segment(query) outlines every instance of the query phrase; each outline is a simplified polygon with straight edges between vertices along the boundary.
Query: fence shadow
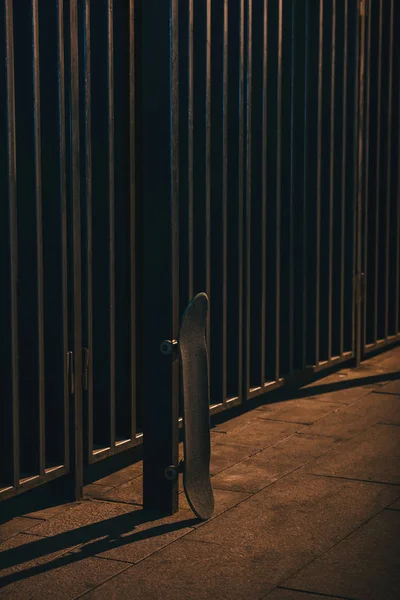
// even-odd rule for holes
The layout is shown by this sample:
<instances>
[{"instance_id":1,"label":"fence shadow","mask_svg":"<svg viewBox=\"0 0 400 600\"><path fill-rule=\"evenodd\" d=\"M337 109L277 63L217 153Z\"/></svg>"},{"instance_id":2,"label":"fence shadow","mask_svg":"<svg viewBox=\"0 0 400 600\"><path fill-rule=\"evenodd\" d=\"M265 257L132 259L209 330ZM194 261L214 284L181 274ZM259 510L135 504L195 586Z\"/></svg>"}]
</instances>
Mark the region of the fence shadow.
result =
<instances>
[{"instance_id":1,"label":"fence shadow","mask_svg":"<svg viewBox=\"0 0 400 600\"><path fill-rule=\"evenodd\" d=\"M320 383L314 380L314 384L310 387L303 387L313 382L313 380L306 381L302 386L295 383L291 384L289 383L279 388L267 392L263 395L249 400L243 404L229 410L229 412L222 412L212 416L211 421L211 427L218 425L237 416L251 411L263 405L305 398L310 398L324 394L343 391L353 388L371 386L371 392L384 392L380 389L374 389L372 386L381 383L386 383L400 379L400 370L391 372L373 375L369 375L327 383ZM328 375L325 373L321 374L321 379Z\"/></svg>"},{"instance_id":2,"label":"fence shadow","mask_svg":"<svg viewBox=\"0 0 400 600\"><path fill-rule=\"evenodd\" d=\"M36 541L0 552L0 563L2 571L15 568L24 563L31 561L39 561L48 555L58 552L63 554L48 562L31 566L23 570L11 572L1 577L0 571L0 589L12 583L71 564L76 563L86 558L142 540L152 538L193 526L200 521L196 518L190 518L180 521L160 524L145 530L134 531L140 526L161 518L159 514L139 509L128 513L46 538L41 538Z\"/></svg>"}]
</instances>

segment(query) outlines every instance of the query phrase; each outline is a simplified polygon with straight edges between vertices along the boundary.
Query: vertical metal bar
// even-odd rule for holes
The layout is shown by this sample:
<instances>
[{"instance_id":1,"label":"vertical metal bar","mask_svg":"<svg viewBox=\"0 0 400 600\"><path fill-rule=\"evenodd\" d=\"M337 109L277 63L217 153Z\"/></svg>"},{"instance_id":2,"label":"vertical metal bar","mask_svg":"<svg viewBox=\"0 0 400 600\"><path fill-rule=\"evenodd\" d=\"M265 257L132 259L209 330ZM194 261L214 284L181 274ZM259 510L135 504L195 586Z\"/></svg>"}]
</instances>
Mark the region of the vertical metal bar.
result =
<instances>
[{"instance_id":1,"label":"vertical metal bar","mask_svg":"<svg viewBox=\"0 0 400 600\"><path fill-rule=\"evenodd\" d=\"M131 404L131 439L135 439L136 431L137 427L136 422L136 405L137 401L136 378L136 280L136 195L136 174L135 165L136 158L135 135L135 51L135 5L134 0L130 0L129 7L129 122L130 158L129 162L130 166L130 182L129 186L130 206L130 313L131 327L130 336L131 340L130 345L131 352L130 357Z\"/></svg>"},{"instance_id":2,"label":"vertical metal bar","mask_svg":"<svg viewBox=\"0 0 400 600\"><path fill-rule=\"evenodd\" d=\"M193 212L194 208L193 203L193 159L194 155L193 146L193 119L194 87L193 60L194 52L194 19L193 0L189 0L189 20L188 43L188 187L189 185L188 194L188 297L190 300L193 296Z\"/></svg>"},{"instance_id":3,"label":"vertical metal bar","mask_svg":"<svg viewBox=\"0 0 400 600\"><path fill-rule=\"evenodd\" d=\"M289 373L292 374L293 370L294 348L294 238L294 183L295 139L294 134L295 112L295 35L296 3L292 1L291 8L292 12L291 19L291 81L290 85L291 89L290 110L290 182L289 217L290 221L289 230L289 346L288 350L289 356Z\"/></svg>"},{"instance_id":4,"label":"vertical metal bar","mask_svg":"<svg viewBox=\"0 0 400 600\"><path fill-rule=\"evenodd\" d=\"M396 275L395 292L395 300L396 304L395 311L395 333L400 334L399 326L400 298L400 118L398 124L398 133L397 160L398 158L397 167L397 220L396 243L396 248L395 271ZM400 68L397 74L397 84L399 88L398 97L399 95L399 100L398 115L400 115Z\"/></svg>"},{"instance_id":5,"label":"vertical metal bar","mask_svg":"<svg viewBox=\"0 0 400 600\"><path fill-rule=\"evenodd\" d=\"M87 255L86 274L87 296L86 318L87 320L87 342L89 351L87 405L88 416L87 423L88 442L87 443L89 458L92 454L93 450L93 338L93 284L92 261L93 252L92 205L92 130L91 121L92 117L91 112L92 101L91 66L91 0L85 0L85 16L84 37L85 51L84 58L85 62L84 66L85 78L84 76L85 112L85 146L86 168L85 178L86 180L86 195L85 202L87 227L85 232L86 236Z\"/></svg>"},{"instance_id":6,"label":"vertical metal bar","mask_svg":"<svg viewBox=\"0 0 400 600\"><path fill-rule=\"evenodd\" d=\"M266 337L266 242L267 212L267 112L267 84L268 62L267 46L268 38L268 14L267 9L268 5L267 0L264 0L263 13L263 61L262 65L263 69L262 86L263 103L262 106L262 130L263 134L262 145L262 213L261 222L262 232L261 237L262 241L261 248L261 277L262 281L261 290L262 297L261 298L261 385L265 384Z\"/></svg>"},{"instance_id":7,"label":"vertical metal bar","mask_svg":"<svg viewBox=\"0 0 400 600\"><path fill-rule=\"evenodd\" d=\"M330 179L329 202L329 268L328 295L328 360L332 359L332 298L333 290L332 286L333 252L333 215L334 193L334 175L335 163L334 159L335 139L335 78L336 56L335 50L336 38L336 0L332 0L332 32L331 55L331 101L330 124Z\"/></svg>"},{"instance_id":8,"label":"vertical metal bar","mask_svg":"<svg viewBox=\"0 0 400 600\"><path fill-rule=\"evenodd\" d=\"M250 346L251 342L250 327L251 285L251 195L252 191L251 186L251 179L252 175L251 166L252 122L252 3L251 0L247 2L247 54L246 77L246 148L245 159L246 179L245 190L245 225L246 229L245 244L246 261L245 266L246 279L245 283L246 287L245 295L246 307L245 334L245 368L244 372L245 384L244 396L246 399L250 386Z\"/></svg>"},{"instance_id":9,"label":"vertical metal bar","mask_svg":"<svg viewBox=\"0 0 400 600\"><path fill-rule=\"evenodd\" d=\"M393 0L390 0L390 7L389 56L388 75L389 79L388 84L388 104L387 127L387 154L386 158L387 168L386 179L387 179L386 212L386 246L385 269L385 338L387 341L389 334L389 279L390 257L389 253L390 235L391 179L391 166L392 158L391 154L392 138L392 81L393 59L393 40L394 18L394 7Z\"/></svg>"},{"instance_id":10,"label":"vertical metal bar","mask_svg":"<svg viewBox=\"0 0 400 600\"><path fill-rule=\"evenodd\" d=\"M239 120L239 145L238 168L238 268L238 397L243 398L243 217L244 173L244 64L245 54L244 37L245 33L244 26L245 17L244 10L244 0L240 0L239 49L239 112L238 116Z\"/></svg>"},{"instance_id":11,"label":"vertical metal bar","mask_svg":"<svg viewBox=\"0 0 400 600\"><path fill-rule=\"evenodd\" d=\"M36 220L37 266L37 274L38 284L37 291L38 297L37 301L38 311L38 350L39 419L39 449L40 455L39 459L40 473L43 477L45 470L45 433L44 362L44 323L43 300L43 246L42 223L42 200L41 127L40 102L40 78L39 55L39 25L38 0L33 0L32 8L33 30L33 60L34 112L35 146L34 150L35 172Z\"/></svg>"},{"instance_id":12,"label":"vertical metal bar","mask_svg":"<svg viewBox=\"0 0 400 600\"><path fill-rule=\"evenodd\" d=\"M364 127L364 96L365 74L365 13L361 18L361 27L360 38L358 33L359 27L357 29L357 42L359 41L356 47L359 54L359 59L357 62L359 71L356 81L359 81L359 97L356 91L356 106L358 106L358 115L356 112L358 127L358 164L356 165L357 181L357 186L356 190L357 194L356 219L357 223L356 242L357 246L356 259L356 271L359 277L361 272L362 258L361 254L362 250L362 205L363 191L362 187L363 173ZM355 329L356 333L355 348L356 366L359 366L361 359L361 320L362 316L361 293L360 285L358 284L356 290L356 300Z\"/></svg>"},{"instance_id":13,"label":"vertical metal bar","mask_svg":"<svg viewBox=\"0 0 400 600\"><path fill-rule=\"evenodd\" d=\"M364 227L363 238L364 262L363 269L365 281L365 289L367 289L369 244L368 241L368 220L369 198L369 157L370 111L371 66L371 35L372 23L370 7L369 6L368 15L367 50L366 60L368 65L368 73L366 81L365 116L365 140L364 177L364 200L363 204L364 214ZM369 306L369 295L365 294L363 300L363 312L362 337L361 341L362 347L360 351L362 354L367 340L367 313Z\"/></svg>"},{"instance_id":14,"label":"vertical metal bar","mask_svg":"<svg viewBox=\"0 0 400 600\"><path fill-rule=\"evenodd\" d=\"M179 325L179 200L178 196L179 166L179 100L178 85L179 65L178 42L178 0L163 1L157 0L146 0L141 7L142 56L141 81L141 124L146 134L143 138L141 157L141 168L143 184L143 213L142 244L145 267L143 271L143 293L146 300L144 304L143 321L145 335L142 341L143 366L144 424L144 470L143 493L145 509L156 509L165 513L175 513L178 507L178 483L165 479L164 470L168 465L178 465L178 420L179 362L175 356L167 357L162 355L159 348L163 339L173 339L177 337ZM153 165L157 165L156 177Z\"/></svg>"},{"instance_id":15,"label":"vertical metal bar","mask_svg":"<svg viewBox=\"0 0 400 600\"><path fill-rule=\"evenodd\" d=\"M114 176L115 172L114 139L114 50L113 27L113 0L108 0L107 14L108 34L108 148L109 170L109 282L110 288L109 292L110 320L110 443L112 450L115 446L115 438L116 434L115 427L115 244L114 219L115 185Z\"/></svg>"},{"instance_id":16,"label":"vertical metal bar","mask_svg":"<svg viewBox=\"0 0 400 600\"><path fill-rule=\"evenodd\" d=\"M275 310L275 316L276 320L275 329L275 380L278 381L280 376L280 264L281 224L281 151L282 109L282 28L283 24L282 5L282 0L279 0L278 42L277 88L277 167L276 212L276 287Z\"/></svg>"},{"instance_id":17,"label":"vertical metal bar","mask_svg":"<svg viewBox=\"0 0 400 600\"><path fill-rule=\"evenodd\" d=\"M364 108L363 101L363 95L359 95L360 88L364 89L364 52L359 52L362 47L360 32L360 26L359 9L356 15L356 20L354 46L354 58L355 62L354 77L355 84L354 89L354 120L355 128L352 162L353 183L352 190L352 198L354 199L353 250L353 271L352 275L353 287L352 318L352 349L354 349L355 355L356 365L359 365L361 357L361 341L360 337L361 329L360 327L361 323L361 285L357 284L355 291L353 283L357 280L360 284L361 254L361 234L362 212L362 199L361 195L362 181L360 178L360 173L362 165L362 154L363 150L362 139L362 120L359 115L363 115ZM365 15L362 20L361 36L365 36ZM361 98L361 111L359 104L359 98Z\"/></svg>"},{"instance_id":18,"label":"vertical metal bar","mask_svg":"<svg viewBox=\"0 0 400 600\"><path fill-rule=\"evenodd\" d=\"M342 151L341 180L341 237L340 278L340 356L343 357L344 349L344 329L345 325L344 318L344 297L345 281L344 277L345 267L345 246L346 224L346 200L347 192L346 179L347 157L346 153L347 147L347 84L348 44L348 0L345 0L344 9L344 53L343 76L342 119Z\"/></svg>"},{"instance_id":19,"label":"vertical metal bar","mask_svg":"<svg viewBox=\"0 0 400 600\"><path fill-rule=\"evenodd\" d=\"M309 109L309 94L308 90L309 82L309 44L310 0L306 0L305 23L305 71L304 75L305 79L304 94L304 139L303 144L304 148L303 157L303 212L302 217L303 221L302 242L302 261L303 273L302 306L302 367L304 370L307 365L307 339L308 335L307 324L307 237L307 213L308 191L308 139Z\"/></svg>"},{"instance_id":20,"label":"vertical metal bar","mask_svg":"<svg viewBox=\"0 0 400 600\"><path fill-rule=\"evenodd\" d=\"M73 259L73 271L74 337L75 383L73 420L74 424L74 440L73 455L75 496L77 500L82 497L83 479L83 427L82 404L82 322L81 299L81 249L80 184L80 148L79 139L80 135L79 118L79 63L78 40L78 13L77 0L70 0L70 71L69 75L70 81L70 118L71 152L70 156L71 166L72 227Z\"/></svg>"},{"instance_id":21,"label":"vertical metal bar","mask_svg":"<svg viewBox=\"0 0 400 600\"><path fill-rule=\"evenodd\" d=\"M14 61L14 44L13 5L12 0L6 0L5 4L6 52L7 102L7 135L9 210L10 244L10 280L11 316L12 390L13 464L13 481L15 489L19 486L20 469L19 408L19 381L18 358L18 299L17 292L18 270L18 233L17 228L16 157L16 133L15 110L15 84Z\"/></svg>"},{"instance_id":22,"label":"vertical metal bar","mask_svg":"<svg viewBox=\"0 0 400 600\"><path fill-rule=\"evenodd\" d=\"M68 347L68 308L67 265L67 204L66 191L67 187L66 176L66 135L65 126L66 122L65 117L66 113L65 108L65 79L64 38L64 0L58 0L57 5L58 57L58 75L59 129L60 185L61 221L62 269L62 293L63 315L63 355L67 357ZM64 464L68 471L70 467L69 460L69 397L67 367L67 362L64 360Z\"/></svg>"},{"instance_id":23,"label":"vertical metal bar","mask_svg":"<svg viewBox=\"0 0 400 600\"><path fill-rule=\"evenodd\" d=\"M322 141L322 90L323 68L323 0L320 0L319 29L319 46L318 69L318 89L317 142L317 196L316 219L316 262L315 266L316 272L316 290L315 288L316 300L315 331L315 364L319 365L320 311L320 256L321 234L321 163Z\"/></svg>"},{"instance_id":24,"label":"vertical metal bar","mask_svg":"<svg viewBox=\"0 0 400 600\"><path fill-rule=\"evenodd\" d=\"M223 162L222 215L222 225L223 229L222 234L223 238L222 243L222 338L222 400L225 404L227 397L227 229L228 177L227 173L228 163L228 47L228 39L229 35L228 30L228 6L229 0L224 0L224 16L223 25L224 29L223 36Z\"/></svg>"},{"instance_id":25,"label":"vertical metal bar","mask_svg":"<svg viewBox=\"0 0 400 600\"><path fill-rule=\"evenodd\" d=\"M380 0L379 5L379 31L378 54L378 59L377 104L377 125L376 158L376 178L375 201L376 212L375 213L375 270L374 275L375 279L374 298L374 312L373 316L374 326L374 342L378 342L378 295L379 283L378 279L379 267L379 243L380 225L379 221L380 207L380 164L381 130L380 126L381 118L381 97L382 75L382 32L383 10L383 2Z\"/></svg>"},{"instance_id":26,"label":"vertical metal bar","mask_svg":"<svg viewBox=\"0 0 400 600\"><path fill-rule=\"evenodd\" d=\"M210 263L211 259L210 244L210 151L211 115L211 0L207 0L206 9L206 81L205 92L206 96L205 101L205 191L206 195L205 204L205 263L206 274L205 281L207 295L210 297ZM210 353L210 334L211 312L209 310L207 321L207 340L209 355Z\"/></svg>"}]
</instances>

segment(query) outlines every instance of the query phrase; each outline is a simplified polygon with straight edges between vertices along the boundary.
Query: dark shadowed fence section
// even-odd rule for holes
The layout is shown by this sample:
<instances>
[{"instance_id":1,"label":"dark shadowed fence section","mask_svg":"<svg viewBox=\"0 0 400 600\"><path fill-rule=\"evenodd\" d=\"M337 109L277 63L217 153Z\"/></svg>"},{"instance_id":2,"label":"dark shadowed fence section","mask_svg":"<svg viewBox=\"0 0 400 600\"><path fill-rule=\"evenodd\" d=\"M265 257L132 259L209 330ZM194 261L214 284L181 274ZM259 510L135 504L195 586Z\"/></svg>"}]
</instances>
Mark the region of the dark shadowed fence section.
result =
<instances>
[{"instance_id":1,"label":"dark shadowed fence section","mask_svg":"<svg viewBox=\"0 0 400 600\"><path fill-rule=\"evenodd\" d=\"M365 42L363 50L365 58L365 93L363 98L365 115L363 124L364 146L361 195L363 212L362 229L362 268L364 275L363 284L362 345L364 354L400 339L400 325L399 321L400 299L399 293L400 277L400 71L400 4L395 0L370 1L368 8Z\"/></svg>"},{"instance_id":2,"label":"dark shadowed fence section","mask_svg":"<svg viewBox=\"0 0 400 600\"><path fill-rule=\"evenodd\" d=\"M177 354L162 355L159 343L177 338L180 317L191 297L205 291L211 300L208 333L212 414L351 359L356 365L368 352L400 340L400 3L395 0L0 0L0 499L64 475L77 497L102 466L125 457L144 441L144 505L174 513L178 504L178 484L165 478L165 468L178 462L179 366Z\"/></svg>"},{"instance_id":3,"label":"dark shadowed fence section","mask_svg":"<svg viewBox=\"0 0 400 600\"><path fill-rule=\"evenodd\" d=\"M137 427L136 345L136 233L135 140L135 18L133 1L106 1L86 0L78 3L79 32L79 53L81 134L80 139L81 162L82 253L83 349L83 381L85 428L85 458L89 464L136 445L142 436Z\"/></svg>"},{"instance_id":4,"label":"dark shadowed fence section","mask_svg":"<svg viewBox=\"0 0 400 600\"><path fill-rule=\"evenodd\" d=\"M316 371L354 357L354 290L356 270L356 215L358 100L359 4L353 0L313 1L278 0L264 1L226 0L218 3L189 1L183 4L180 20L180 258L180 295L182 307L195 292L206 290L211 300L209 339L211 361L212 411L217 411L281 385L304 370Z\"/></svg>"},{"instance_id":5,"label":"dark shadowed fence section","mask_svg":"<svg viewBox=\"0 0 400 600\"><path fill-rule=\"evenodd\" d=\"M0 441L1 446L0 477L1 497L6 497L68 472L71 468L69 448L69 413L71 394L67 372L73 368L70 354L73 328L69 328L70 306L67 285L69 262L67 258L67 205L66 201L69 160L67 144L66 82L68 65L65 58L68 23L64 23L64 2L49 3L42 13L40 1L14 3L10 0L2 0L0 23L0 197L0 312L1 394Z\"/></svg>"},{"instance_id":6,"label":"dark shadowed fence section","mask_svg":"<svg viewBox=\"0 0 400 600\"><path fill-rule=\"evenodd\" d=\"M0 443L0 496L7 497L64 474L73 473L75 494L79 495L90 464L138 444L142 438L137 410L136 360L135 117L135 32L134 1L1 0L0 5L0 142L0 310L1 394Z\"/></svg>"}]
</instances>

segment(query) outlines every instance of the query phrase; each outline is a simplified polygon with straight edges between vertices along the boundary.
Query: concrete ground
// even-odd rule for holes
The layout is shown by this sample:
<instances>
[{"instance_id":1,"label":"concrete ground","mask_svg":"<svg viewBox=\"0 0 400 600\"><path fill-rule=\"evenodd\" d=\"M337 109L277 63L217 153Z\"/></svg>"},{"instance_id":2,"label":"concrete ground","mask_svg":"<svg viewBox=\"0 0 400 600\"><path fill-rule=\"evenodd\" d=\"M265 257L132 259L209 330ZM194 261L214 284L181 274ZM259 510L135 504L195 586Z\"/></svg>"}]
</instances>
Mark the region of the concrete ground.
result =
<instances>
[{"instance_id":1,"label":"concrete ground","mask_svg":"<svg viewBox=\"0 0 400 600\"><path fill-rule=\"evenodd\" d=\"M183 494L179 514L161 519L141 509L141 464L136 464L87 487L85 501L54 507L13 519L0 527L0 598L31 599L145 599L314 600L331 599L388 600L400 597L400 346L364 362L358 370L345 369L294 392L291 399L265 405L220 424L212 430L212 470L216 504L215 517L201 524L190 511Z\"/></svg>"}]
</instances>

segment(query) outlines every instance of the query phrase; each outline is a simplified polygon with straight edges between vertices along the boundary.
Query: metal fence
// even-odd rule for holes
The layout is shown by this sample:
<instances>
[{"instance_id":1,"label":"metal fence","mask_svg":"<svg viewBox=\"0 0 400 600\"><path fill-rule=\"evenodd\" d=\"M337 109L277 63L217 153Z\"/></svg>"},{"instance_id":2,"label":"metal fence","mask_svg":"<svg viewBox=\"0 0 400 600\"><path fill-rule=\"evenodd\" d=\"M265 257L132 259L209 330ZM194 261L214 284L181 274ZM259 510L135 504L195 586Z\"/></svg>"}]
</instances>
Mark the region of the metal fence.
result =
<instances>
[{"instance_id":1,"label":"metal fence","mask_svg":"<svg viewBox=\"0 0 400 600\"><path fill-rule=\"evenodd\" d=\"M0 27L0 196L0 289L1 408L0 467L1 498L71 471L70 436L67 362L72 341L69 328L69 318L72 299L68 289L68 270L72 261L68 253L67 229L68 147L70 143L67 127L68 118L65 89L65 35L62 1L39 14L38 1L16 3L2 1Z\"/></svg>"},{"instance_id":2,"label":"metal fence","mask_svg":"<svg viewBox=\"0 0 400 600\"><path fill-rule=\"evenodd\" d=\"M400 7L397 1L370 2L363 47L363 59L365 63L365 78L363 134L363 167L361 172L362 220L360 233L362 248L360 259L364 276L364 300L361 337L364 354L399 339L400 335L399 319L400 301L399 289L400 279L400 161L400 45L399 41Z\"/></svg>"},{"instance_id":3,"label":"metal fence","mask_svg":"<svg viewBox=\"0 0 400 600\"><path fill-rule=\"evenodd\" d=\"M347 360L360 361L369 351L400 339L399 320L400 251L400 40L396 33L400 19L400 6L393 0L184 0L0 0L0 356L0 498L6 498L61 475L70 475L77 497L94 464L144 442L144 504L173 512L177 505L177 484L164 479L164 468L178 460L179 366L176 358L161 355L160 341L177 337L180 316L191 296L205 290L212 301L208 332L211 372L211 413L216 413L278 387L308 372L313 373Z\"/></svg>"},{"instance_id":4,"label":"metal fence","mask_svg":"<svg viewBox=\"0 0 400 600\"><path fill-rule=\"evenodd\" d=\"M181 303L183 307L192 293L204 288L211 297L210 338L212 400L214 411L279 386L297 372L309 368L317 370L354 356L354 329L355 221L357 194L358 52L358 2L231 2L215 3L186 2L180 18L179 58L180 166L180 265Z\"/></svg>"},{"instance_id":5,"label":"metal fence","mask_svg":"<svg viewBox=\"0 0 400 600\"><path fill-rule=\"evenodd\" d=\"M92 463L140 443L142 435L137 425L136 357L135 178L135 99L134 2L17 1L1 0L0 74L1 162L1 272L1 434L0 495L4 498L64 474L73 473L79 495L86 468Z\"/></svg>"}]
</instances>

